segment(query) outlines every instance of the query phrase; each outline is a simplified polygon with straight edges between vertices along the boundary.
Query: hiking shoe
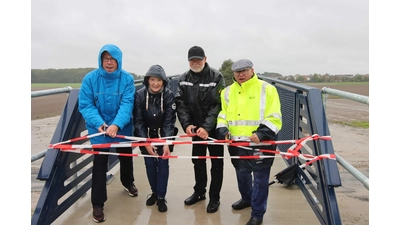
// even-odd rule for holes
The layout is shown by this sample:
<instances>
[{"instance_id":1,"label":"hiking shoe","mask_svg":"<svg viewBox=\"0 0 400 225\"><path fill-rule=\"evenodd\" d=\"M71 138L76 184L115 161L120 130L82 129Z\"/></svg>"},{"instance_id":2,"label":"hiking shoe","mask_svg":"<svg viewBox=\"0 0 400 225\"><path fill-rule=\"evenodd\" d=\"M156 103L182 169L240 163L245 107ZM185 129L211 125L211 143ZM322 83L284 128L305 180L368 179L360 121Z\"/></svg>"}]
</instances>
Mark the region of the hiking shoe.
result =
<instances>
[{"instance_id":1,"label":"hiking shoe","mask_svg":"<svg viewBox=\"0 0 400 225\"><path fill-rule=\"evenodd\" d=\"M161 212L166 212L168 208L167 207L165 198L159 198L157 199L158 211Z\"/></svg>"},{"instance_id":2,"label":"hiking shoe","mask_svg":"<svg viewBox=\"0 0 400 225\"><path fill-rule=\"evenodd\" d=\"M128 192L129 196L134 197L138 196L138 190L135 186L133 182L132 185L128 187L125 187L125 191Z\"/></svg>"},{"instance_id":3,"label":"hiking shoe","mask_svg":"<svg viewBox=\"0 0 400 225\"><path fill-rule=\"evenodd\" d=\"M146 205L150 206L155 204L157 201L158 197L156 193L151 193L153 194L150 194L146 197L148 198L146 202Z\"/></svg>"},{"instance_id":4,"label":"hiking shoe","mask_svg":"<svg viewBox=\"0 0 400 225\"><path fill-rule=\"evenodd\" d=\"M97 223L98 223L102 222L106 220L105 217L103 210L103 208L101 207L94 207L93 210L93 221Z\"/></svg>"}]
</instances>

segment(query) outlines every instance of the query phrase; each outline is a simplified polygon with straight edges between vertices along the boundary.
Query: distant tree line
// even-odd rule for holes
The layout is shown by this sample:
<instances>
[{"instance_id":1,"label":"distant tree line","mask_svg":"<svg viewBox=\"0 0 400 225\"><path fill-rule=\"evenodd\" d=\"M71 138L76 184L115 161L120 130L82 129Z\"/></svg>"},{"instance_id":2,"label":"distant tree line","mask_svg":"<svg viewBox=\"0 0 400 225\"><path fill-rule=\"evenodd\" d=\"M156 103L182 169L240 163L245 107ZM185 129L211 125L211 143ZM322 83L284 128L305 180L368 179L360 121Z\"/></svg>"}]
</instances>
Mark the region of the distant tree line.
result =
<instances>
[{"instance_id":1,"label":"distant tree line","mask_svg":"<svg viewBox=\"0 0 400 225\"><path fill-rule=\"evenodd\" d=\"M261 76L284 80L292 82L301 83L307 83L305 82L311 83L334 82L369 82L369 74L355 74L357 75L347 74L334 75L326 74L322 75L320 74L300 75L298 74L294 75L284 76L278 73L272 72L266 72L262 73L256 73ZM231 69L233 62L231 59L224 61L220 69L219 70L223 75L225 79L226 85L230 85L233 81L233 72Z\"/></svg>"},{"instance_id":2,"label":"distant tree line","mask_svg":"<svg viewBox=\"0 0 400 225\"><path fill-rule=\"evenodd\" d=\"M81 83L85 75L96 68L78 68L76 69L31 69L31 83ZM288 81L292 82L303 83L309 82L309 83L332 82L369 82L369 74L362 75L360 74L353 75L351 74L332 75L328 74L320 75L322 74L299 75L300 74L286 76L282 76L281 74L273 72L266 72L262 73L257 73L257 75L279 79ZM233 61L229 59L223 62L219 70L223 75L226 85L229 85L233 83L233 72L231 68ZM135 80L141 79L145 76L136 75L138 74L131 73Z\"/></svg>"},{"instance_id":3,"label":"distant tree line","mask_svg":"<svg viewBox=\"0 0 400 225\"><path fill-rule=\"evenodd\" d=\"M78 68L74 69L31 69L31 83L81 83L85 74L97 68ZM141 77L133 73L131 73L134 78L137 79L141 79L144 77Z\"/></svg>"}]
</instances>

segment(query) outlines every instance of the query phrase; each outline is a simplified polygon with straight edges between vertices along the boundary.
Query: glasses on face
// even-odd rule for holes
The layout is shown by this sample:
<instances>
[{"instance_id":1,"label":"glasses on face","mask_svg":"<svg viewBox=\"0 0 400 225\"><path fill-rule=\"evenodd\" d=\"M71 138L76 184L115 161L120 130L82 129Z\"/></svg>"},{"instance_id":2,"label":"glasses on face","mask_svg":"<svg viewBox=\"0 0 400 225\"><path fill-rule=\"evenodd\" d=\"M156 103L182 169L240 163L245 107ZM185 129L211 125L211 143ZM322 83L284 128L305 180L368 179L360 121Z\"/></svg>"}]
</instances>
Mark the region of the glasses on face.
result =
<instances>
[{"instance_id":1,"label":"glasses on face","mask_svg":"<svg viewBox=\"0 0 400 225\"><path fill-rule=\"evenodd\" d=\"M108 61L113 62L115 63L116 61L117 60L111 57L104 57L103 60L103 62L110 62Z\"/></svg>"},{"instance_id":2,"label":"glasses on face","mask_svg":"<svg viewBox=\"0 0 400 225\"><path fill-rule=\"evenodd\" d=\"M235 70L234 75L238 75L242 74L246 75L246 73L251 69L248 68L240 71L236 71Z\"/></svg>"}]
</instances>

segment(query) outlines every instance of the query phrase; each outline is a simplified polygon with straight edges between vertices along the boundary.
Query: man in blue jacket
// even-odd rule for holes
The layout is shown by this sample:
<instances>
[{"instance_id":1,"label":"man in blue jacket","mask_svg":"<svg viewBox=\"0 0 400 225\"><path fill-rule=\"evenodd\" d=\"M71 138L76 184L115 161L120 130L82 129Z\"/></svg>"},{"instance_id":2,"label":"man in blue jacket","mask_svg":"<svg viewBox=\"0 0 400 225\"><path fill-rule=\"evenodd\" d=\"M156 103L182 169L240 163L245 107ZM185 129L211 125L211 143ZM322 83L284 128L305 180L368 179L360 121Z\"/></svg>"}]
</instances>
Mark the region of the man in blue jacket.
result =
<instances>
[{"instance_id":1,"label":"man in blue jacket","mask_svg":"<svg viewBox=\"0 0 400 225\"><path fill-rule=\"evenodd\" d=\"M118 47L112 44L106 44L101 49L98 56L98 62L99 68L90 72L84 77L80 88L79 97L79 110L85 120L87 129L89 135L101 132L106 132L105 135L96 136L90 139L91 144L96 144L127 141L125 139L115 138L117 134L120 135L131 136L133 132L133 121L132 114L135 89L133 76L122 69L122 52ZM107 199L106 180L106 175L108 168L108 155L95 154L93 162L92 179L91 200L93 208L93 221L97 223L105 221L104 211L103 213L104 204ZM120 166L120 179L122 184L129 195L133 197L138 195L138 191L134 184L133 167L133 157L119 156ZM123 148L116 148L117 153L132 153L132 147L125 147ZM103 151L107 152L111 149L94 149L94 151Z\"/></svg>"}]
</instances>

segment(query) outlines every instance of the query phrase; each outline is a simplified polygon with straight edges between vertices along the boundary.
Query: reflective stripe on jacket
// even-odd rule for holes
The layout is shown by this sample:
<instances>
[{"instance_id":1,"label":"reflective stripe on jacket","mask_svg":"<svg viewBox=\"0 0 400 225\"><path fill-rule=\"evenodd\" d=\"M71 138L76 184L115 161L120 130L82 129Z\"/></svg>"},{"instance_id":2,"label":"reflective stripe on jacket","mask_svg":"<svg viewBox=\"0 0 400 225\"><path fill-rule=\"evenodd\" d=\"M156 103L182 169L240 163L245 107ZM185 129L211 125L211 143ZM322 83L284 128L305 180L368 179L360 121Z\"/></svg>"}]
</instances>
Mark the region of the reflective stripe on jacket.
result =
<instances>
[{"instance_id":1,"label":"reflective stripe on jacket","mask_svg":"<svg viewBox=\"0 0 400 225\"><path fill-rule=\"evenodd\" d=\"M222 73L217 70L212 68L206 62L204 69L199 73L195 73L190 70L181 75L178 82L178 85L175 97L177 110L177 115L183 130L185 131L188 125L195 125L197 128L202 127L210 133L214 131L216 126L216 119L221 108L220 99L220 92L225 86L225 82Z\"/></svg>"}]
</instances>

